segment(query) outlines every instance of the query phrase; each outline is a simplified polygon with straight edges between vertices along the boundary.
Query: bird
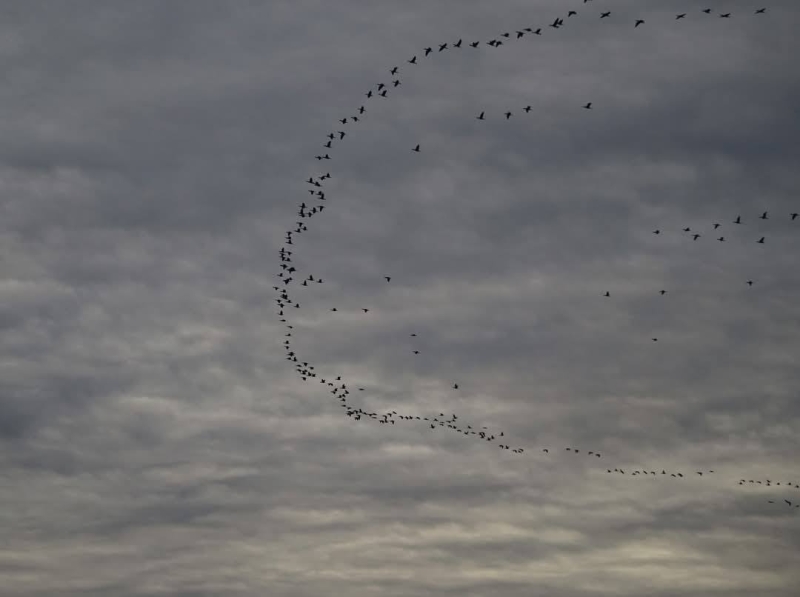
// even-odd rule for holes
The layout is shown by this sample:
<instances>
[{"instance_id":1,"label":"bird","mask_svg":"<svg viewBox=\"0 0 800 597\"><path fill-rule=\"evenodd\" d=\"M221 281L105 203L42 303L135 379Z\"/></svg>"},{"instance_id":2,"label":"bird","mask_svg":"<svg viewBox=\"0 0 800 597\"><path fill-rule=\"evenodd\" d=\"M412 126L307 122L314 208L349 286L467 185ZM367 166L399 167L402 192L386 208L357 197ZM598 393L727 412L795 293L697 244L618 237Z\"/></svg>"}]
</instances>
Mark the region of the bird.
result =
<instances>
[{"instance_id":1,"label":"bird","mask_svg":"<svg viewBox=\"0 0 800 597\"><path fill-rule=\"evenodd\" d=\"M446 43L442 43L444 44L440 44L439 49L438 51L440 52L447 48L448 44Z\"/></svg>"},{"instance_id":2,"label":"bird","mask_svg":"<svg viewBox=\"0 0 800 597\"><path fill-rule=\"evenodd\" d=\"M724 236L722 236L717 239L717 240L721 242L724 242L725 240Z\"/></svg>"},{"instance_id":3,"label":"bird","mask_svg":"<svg viewBox=\"0 0 800 597\"><path fill-rule=\"evenodd\" d=\"M660 294L663 295L667 293L667 291L662 289L661 291L660 289Z\"/></svg>"},{"instance_id":4,"label":"bird","mask_svg":"<svg viewBox=\"0 0 800 597\"><path fill-rule=\"evenodd\" d=\"M362 308L362 310L366 313L370 310L366 308Z\"/></svg>"},{"instance_id":5,"label":"bird","mask_svg":"<svg viewBox=\"0 0 800 597\"><path fill-rule=\"evenodd\" d=\"M686 17L686 13L683 13L676 15L676 20L681 19Z\"/></svg>"},{"instance_id":6,"label":"bird","mask_svg":"<svg viewBox=\"0 0 800 597\"><path fill-rule=\"evenodd\" d=\"M478 41L474 41L476 42L471 42L469 45L474 48L477 48L480 42Z\"/></svg>"},{"instance_id":7,"label":"bird","mask_svg":"<svg viewBox=\"0 0 800 597\"><path fill-rule=\"evenodd\" d=\"M693 236L693 240L695 240L695 241L702 235L695 233Z\"/></svg>"},{"instance_id":8,"label":"bird","mask_svg":"<svg viewBox=\"0 0 800 597\"><path fill-rule=\"evenodd\" d=\"M416 64L416 56L415 56L411 58L413 59L408 60L407 62L411 64Z\"/></svg>"},{"instance_id":9,"label":"bird","mask_svg":"<svg viewBox=\"0 0 800 597\"><path fill-rule=\"evenodd\" d=\"M610 16L611 12L609 11L607 12L602 12L600 18L603 19L601 18L606 18Z\"/></svg>"},{"instance_id":10,"label":"bird","mask_svg":"<svg viewBox=\"0 0 800 597\"><path fill-rule=\"evenodd\" d=\"M573 10L569 10L571 11L568 11L568 18L572 16L578 15L577 14L577 12Z\"/></svg>"},{"instance_id":11,"label":"bird","mask_svg":"<svg viewBox=\"0 0 800 597\"><path fill-rule=\"evenodd\" d=\"M765 239L766 238L762 236L757 242L757 243L762 244L764 244Z\"/></svg>"},{"instance_id":12,"label":"bird","mask_svg":"<svg viewBox=\"0 0 800 597\"><path fill-rule=\"evenodd\" d=\"M481 120L485 120L484 116L485 112L481 112L479 116L477 116L477 119Z\"/></svg>"},{"instance_id":13,"label":"bird","mask_svg":"<svg viewBox=\"0 0 800 597\"><path fill-rule=\"evenodd\" d=\"M714 223L713 225L714 229L715 229L719 228L721 224L718 223Z\"/></svg>"},{"instance_id":14,"label":"bird","mask_svg":"<svg viewBox=\"0 0 800 597\"><path fill-rule=\"evenodd\" d=\"M607 290L604 295L606 297L610 297L610 294Z\"/></svg>"},{"instance_id":15,"label":"bird","mask_svg":"<svg viewBox=\"0 0 800 597\"><path fill-rule=\"evenodd\" d=\"M711 13L711 9L709 8L705 8L707 9L704 9L701 11L707 14L709 14Z\"/></svg>"},{"instance_id":16,"label":"bird","mask_svg":"<svg viewBox=\"0 0 800 597\"><path fill-rule=\"evenodd\" d=\"M420 152L420 146L418 143L411 151Z\"/></svg>"},{"instance_id":17,"label":"bird","mask_svg":"<svg viewBox=\"0 0 800 597\"><path fill-rule=\"evenodd\" d=\"M394 75L395 74L398 72L398 67L396 66L390 70L390 74Z\"/></svg>"},{"instance_id":18,"label":"bird","mask_svg":"<svg viewBox=\"0 0 800 597\"><path fill-rule=\"evenodd\" d=\"M682 230L685 232L689 232L691 231L690 227L687 227Z\"/></svg>"},{"instance_id":19,"label":"bird","mask_svg":"<svg viewBox=\"0 0 800 597\"><path fill-rule=\"evenodd\" d=\"M509 119L512 114L511 112L506 112L505 115L507 120Z\"/></svg>"},{"instance_id":20,"label":"bird","mask_svg":"<svg viewBox=\"0 0 800 597\"><path fill-rule=\"evenodd\" d=\"M737 216L733 223L737 224L741 224L741 217L739 216Z\"/></svg>"},{"instance_id":21,"label":"bird","mask_svg":"<svg viewBox=\"0 0 800 597\"><path fill-rule=\"evenodd\" d=\"M730 18L731 14L732 13L724 13L719 15L720 18Z\"/></svg>"},{"instance_id":22,"label":"bird","mask_svg":"<svg viewBox=\"0 0 800 597\"><path fill-rule=\"evenodd\" d=\"M760 219L764 219L764 220L768 219L767 214L768 212L765 211L761 216L759 216Z\"/></svg>"},{"instance_id":23,"label":"bird","mask_svg":"<svg viewBox=\"0 0 800 597\"><path fill-rule=\"evenodd\" d=\"M800 214L796 213L789 214L791 215L791 220L794 221Z\"/></svg>"},{"instance_id":24,"label":"bird","mask_svg":"<svg viewBox=\"0 0 800 597\"><path fill-rule=\"evenodd\" d=\"M753 281L751 280L749 280L746 282L748 286L752 286L753 285Z\"/></svg>"},{"instance_id":25,"label":"bird","mask_svg":"<svg viewBox=\"0 0 800 597\"><path fill-rule=\"evenodd\" d=\"M527 113L530 112L531 108L531 106L529 105L522 109Z\"/></svg>"},{"instance_id":26,"label":"bird","mask_svg":"<svg viewBox=\"0 0 800 597\"><path fill-rule=\"evenodd\" d=\"M660 229L657 229L652 232L652 233L657 235L660 234Z\"/></svg>"},{"instance_id":27,"label":"bird","mask_svg":"<svg viewBox=\"0 0 800 597\"><path fill-rule=\"evenodd\" d=\"M453 47L460 48L462 44L462 39L460 38L457 42L453 44Z\"/></svg>"},{"instance_id":28,"label":"bird","mask_svg":"<svg viewBox=\"0 0 800 597\"><path fill-rule=\"evenodd\" d=\"M582 107L585 109L591 109L592 105L592 102L589 102Z\"/></svg>"},{"instance_id":29,"label":"bird","mask_svg":"<svg viewBox=\"0 0 800 597\"><path fill-rule=\"evenodd\" d=\"M389 281L390 283L391 278L390 276L384 276L384 277L388 283Z\"/></svg>"},{"instance_id":30,"label":"bird","mask_svg":"<svg viewBox=\"0 0 800 597\"><path fill-rule=\"evenodd\" d=\"M642 19L637 19L635 23L635 28L636 28L640 25L645 23L646 22Z\"/></svg>"},{"instance_id":31,"label":"bird","mask_svg":"<svg viewBox=\"0 0 800 597\"><path fill-rule=\"evenodd\" d=\"M766 8L760 8L762 9L757 9L754 14L764 14L766 10Z\"/></svg>"},{"instance_id":32,"label":"bird","mask_svg":"<svg viewBox=\"0 0 800 597\"><path fill-rule=\"evenodd\" d=\"M453 387L454 389L458 389L458 387L459 387L457 383L454 383Z\"/></svg>"}]
</instances>

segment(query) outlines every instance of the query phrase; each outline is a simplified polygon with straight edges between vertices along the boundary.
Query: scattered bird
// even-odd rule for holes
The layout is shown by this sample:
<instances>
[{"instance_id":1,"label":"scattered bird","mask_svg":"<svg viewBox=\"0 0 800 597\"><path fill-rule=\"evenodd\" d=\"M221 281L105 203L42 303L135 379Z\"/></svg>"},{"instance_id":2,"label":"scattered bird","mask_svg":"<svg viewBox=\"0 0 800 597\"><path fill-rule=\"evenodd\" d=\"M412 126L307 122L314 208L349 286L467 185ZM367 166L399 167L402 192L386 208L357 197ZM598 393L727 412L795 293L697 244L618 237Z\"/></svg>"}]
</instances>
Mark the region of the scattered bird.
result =
<instances>
[{"instance_id":1,"label":"scattered bird","mask_svg":"<svg viewBox=\"0 0 800 597\"><path fill-rule=\"evenodd\" d=\"M592 105L592 102L589 102L582 107L585 109L591 109Z\"/></svg>"},{"instance_id":2,"label":"scattered bird","mask_svg":"<svg viewBox=\"0 0 800 597\"><path fill-rule=\"evenodd\" d=\"M411 151L420 152L420 146L418 143Z\"/></svg>"}]
</instances>

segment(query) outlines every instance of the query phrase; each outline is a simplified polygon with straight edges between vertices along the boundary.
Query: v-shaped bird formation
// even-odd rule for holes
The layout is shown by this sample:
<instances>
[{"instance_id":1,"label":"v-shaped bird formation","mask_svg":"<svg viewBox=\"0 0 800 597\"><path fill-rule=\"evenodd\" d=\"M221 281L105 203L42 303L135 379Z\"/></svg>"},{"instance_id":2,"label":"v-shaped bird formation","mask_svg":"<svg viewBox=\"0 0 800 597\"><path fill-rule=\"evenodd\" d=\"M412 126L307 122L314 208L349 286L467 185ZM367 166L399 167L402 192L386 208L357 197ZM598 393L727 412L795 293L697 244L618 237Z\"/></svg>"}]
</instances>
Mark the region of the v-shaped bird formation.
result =
<instances>
[{"instance_id":1,"label":"v-shaped bird formation","mask_svg":"<svg viewBox=\"0 0 800 597\"><path fill-rule=\"evenodd\" d=\"M309 362L304 360L293 347L291 317L302 306L289 287L300 286L305 288L325 283L319 275L299 273L293 263L293 249L297 236L307 231L307 220L321 215L329 198L324 191L325 182L333 176L328 171L307 178L308 192L313 203L301 202L298 206L296 226L286 232L285 244L279 249L280 269L276 286L278 314L286 329L284 342L285 356L302 380L322 385L348 417L355 421L372 421L381 425L420 424L434 431L442 430L463 435L516 455L528 455L535 452L544 457L555 457L560 454L574 458L590 458L609 474L637 478L657 478L686 483L715 477L715 470L670 470L660 467L641 467L631 470L605 464L607 458L596 449L577 446L526 448L511 443L504 432L462 422L456 414L443 412L422 414L368 411L357 405L341 375L323 375ZM586 10L568 10L566 14L540 26L528 26L503 32L487 40L466 40L461 38L426 47L406 60L407 69L417 68L423 60L431 60L438 54L455 50L467 52L479 51L487 47L494 51L507 44L528 42L525 38L536 38L549 29L558 30L574 19L597 19L604 23L618 21L627 22L640 34L653 24L643 19L606 11L591 13ZM682 236L690 243L717 242L750 243L754 249L768 243L768 236L748 232L748 225L756 220L771 221L783 218L800 226L797 213L774 213L768 208L755 213L720 214L719 220L701 225L693 223L678 230L657 228L650 231L660 239L670 235ZM531 105L509 108L494 115L484 108L473 113L480 127L494 119L514 127L515 118L533 117L536 113ZM391 78L386 82L380 82L363 94L368 102L386 98L401 86L401 66L393 66L386 69ZM738 486L758 486L791 491L800 490L800 476L793 481L784 480L737 478ZM349 133L338 129L329 133L323 146L328 152L314 156L317 161L331 160L336 144L344 141ZM734 18L732 13L716 13L710 8L702 8L692 14L684 11L673 16L674 20L686 21L690 18ZM333 318L351 312L366 318L374 317L368 305L346 307L330 305L329 312ZM582 116L594 119L604 107L587 97L575 102L575 108L587 110ZM356 126L369 110L362 104L350 115L339 118L339 124ZM800 509L800 494L791 499L768 499L767 503ZM407 149L421 157L425 155L425 144L420 141ZM407 351L416 357L421 354L421 346L414 339ZM619 293L613 289L601 289L602 297L613 301ZM767 15L767 8L758 8L740 17ZM654 292L669 301L671 289L654 288ZM742 280L742 291L752 288L757 280ZM396 278L387 271L382 283L393 285ZM456 392L462 388L456 380L450 380L452 390ZM409 337L417 340L419 334L412 332ZM583 0L584 6L592 0Z\"/></svg>"}]
</instances>

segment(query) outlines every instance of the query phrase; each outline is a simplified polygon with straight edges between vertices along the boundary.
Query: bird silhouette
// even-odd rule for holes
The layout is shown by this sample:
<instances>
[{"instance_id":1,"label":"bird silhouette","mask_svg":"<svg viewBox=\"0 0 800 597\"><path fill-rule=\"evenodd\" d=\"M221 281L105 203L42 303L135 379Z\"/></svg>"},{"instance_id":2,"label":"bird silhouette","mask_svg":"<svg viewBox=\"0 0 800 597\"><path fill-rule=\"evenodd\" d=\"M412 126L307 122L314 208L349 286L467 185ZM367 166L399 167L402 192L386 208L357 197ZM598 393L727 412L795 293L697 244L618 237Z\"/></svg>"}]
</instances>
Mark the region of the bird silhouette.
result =
<instances>
[{"instance_id":1,"label":"bird silhouette","mask_svg":"<svg viewBox=\"0 0 800 597\"><path fill-rule=\"evenodd\" d=\"M589 102L582 107L586 109L591 109L592 105L592 102Z\"/></svg>"},{"instance_id":2,"label":"bird silhouette","mask_svg":"<svg viewBox=\"0 0 800 597\"><path fill-rule=\"evenodd\" d=\"M636 28L640 25L645 23L645 21L641 19L637 19L635 23L635 28Z\"/></svg>"},{"instance_id":3,"label":"bird silhouette","mask_svg":"<svg viewBox=\"0 0 800 597\"><path fill-rule=\"evenodd\" d=\"M418 143L411 151L420 152L420 146Z\"/></svg>"},{"instance_id":4,"label":"bird silhouette","mask_svg":"<svg viewBox=\"0 0 800 597\"><path fill-rule=\"evenodd\" d=\"M477 119L481 120L485 120L484 116L485 114L485 112L481 112L479 116L477 116Z\"/></svg>"}]
</instances>

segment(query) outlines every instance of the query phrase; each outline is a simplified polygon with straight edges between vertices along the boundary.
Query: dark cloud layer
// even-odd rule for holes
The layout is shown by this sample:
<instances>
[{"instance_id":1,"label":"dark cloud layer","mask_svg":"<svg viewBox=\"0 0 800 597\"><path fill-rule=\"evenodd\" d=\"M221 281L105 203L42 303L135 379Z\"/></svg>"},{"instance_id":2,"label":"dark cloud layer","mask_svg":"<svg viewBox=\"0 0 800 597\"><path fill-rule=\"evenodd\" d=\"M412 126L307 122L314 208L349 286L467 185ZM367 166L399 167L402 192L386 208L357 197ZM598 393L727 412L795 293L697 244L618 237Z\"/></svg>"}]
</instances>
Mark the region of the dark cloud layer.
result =
<instances>
[{"instance_id":1,"label":"dark cloud layer","mask_svg":"<svg viewBox=\"0 0 800 597\"><path fill-rule=\"evenodd\" d=\"M689 0L516 1L192 2L92 2L7 4L0 9L0 192L0 529L0 593L11 596L352 596L549 595L561 597L794 595L800 510L783 505L800 502L799 437L800 255L800 201L797 42L800 8L792 0L769 0L763 16L749 0L713 2L710 16ZM274 309L278 249L301 201L315 204L302 181L328 171L326 212L309 219L292 258L301 275L323 276L325 284L292 288L292 347L324 377L343 376L358 407L428 416L456 412L464 425L489 427L527 451L521 456L427 424L354 422L317 380L303 382L283 356L284 329ZM487 41L505 31L513 35L501 48L449 49L423 60L422 48L446 41ZM384 99L363 96L395 66L403 83ZM367 108L360 123L337 124L362 105ZM339 130L349 135L325 150L326 133ZM513 39L522 27L543 27L542 35ZM546 26L559 14L567 21L558 31Z\"/></svg>"}]
</instances>

